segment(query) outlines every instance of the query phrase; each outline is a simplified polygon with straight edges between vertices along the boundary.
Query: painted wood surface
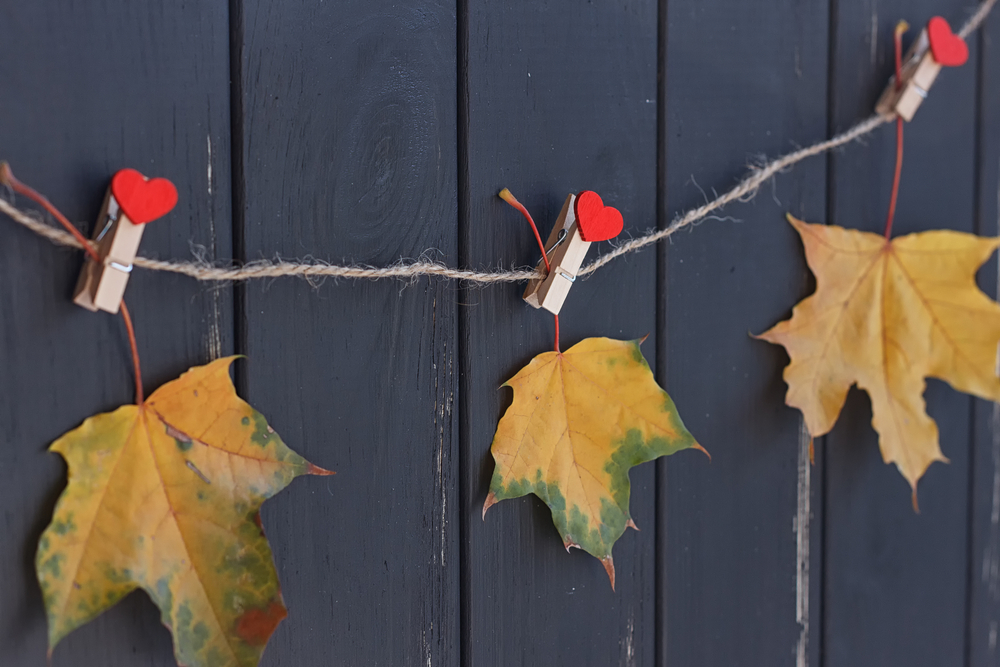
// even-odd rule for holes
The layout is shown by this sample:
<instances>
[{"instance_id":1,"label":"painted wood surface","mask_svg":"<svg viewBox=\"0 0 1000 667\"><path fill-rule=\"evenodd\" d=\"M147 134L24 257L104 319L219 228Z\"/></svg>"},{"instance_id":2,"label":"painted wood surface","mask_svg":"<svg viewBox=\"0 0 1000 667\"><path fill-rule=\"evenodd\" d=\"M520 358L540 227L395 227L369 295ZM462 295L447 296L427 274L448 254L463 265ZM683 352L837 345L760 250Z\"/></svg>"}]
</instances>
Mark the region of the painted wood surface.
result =
<instances>
[{"instance_id":1,"label":"painted wood surface","mask_svg":"<svg viewBox=\"0 0 1000 667\"><path fill-rule=\"evenodd\" d=\"M614 550L618 584L613 592L599 562L578 550L567 555L544 504L533 497L504 501L481 516L493 463L488 446L511 396L500 384L553 342L552 317L521 302L522 285L474 287L441 281L308 283L291 279L218 287L160 273L135 271L127 294L137 326L147 390L219 355L239 352L236 385L293 448L337 476L302 479L264 506L263 518L290 611L265 653L262 665L646 665L707 667L1000 665L1000 455L997 408L931 381L926 397L951 465L934 464L920 485L920 514L913 513L905 481L880 459L866 396L856 391L810 466L800 415L784 405L783 350L750 338L784 317L815 285L784 215L881 232L892 172L892 130L886 126L864 141L781 174L760 194L658 247L624 257L575 285L562 312L563 348L589 336L646 338L642 351L713 461L691 451L633 470L631 508L641 531L627 531ZM897 18L918 26L936 12L958 26L972 9L961 0L837 0L548 2L212 0L151 9L132 3L20 3L0 8L0 155L88 232L111 174L126 165L174 180L181 194L178 209L146 230L143 254L183 260L198 245L210 260L306 257L381 265L425 253L452 266L488 268L533 265L539 254L524 219L495 196L507 186L529 207L545 236L567 193L591 188L624 213L626 235L638 235L734 184L748 165L837 133L868 115L891 70L891 34ZM32 569L34 546L65 480L65 467L46 445L85 418L132 400L131 372L121 320L76 308L69 300L82 259L0 219L0 667L46 665L45 617ZM940 227L997 234L1000 172L1000 16L971 41L971 64L944 73L908 130L897 233ZM169 636L148 599L140 592L64 640L51 664L96 667L173 665ZM995 259L980 275L985 290L996 293Z\"/></svg>"},{"instance_id":2,"label":"painted wood surface","mask_svg":"<svg viewBox=\"0 0 1000 667\"><path fill-rule=\"evenodd\" d=\"M751 202L726 209L721 220L706 220L692 232L682 232L661 250L665 279L661 286L662 376L692 431L713 455L712 464L676 456L659 464L666 470L660 490L664 613L659 625L664 636L663 664L749 666L801 662L807 657L819 604L809 589L824 556L810 541L822 519L819 469L800 465L806 453L800 413L785 406L781 372L787 358L782 349L750 338L788 316L792 305L812 291L798 236L782 219L786 210L805 218L821 218L825 204L825 164L821 158L802 163ZM781 0L739 5L722 0L708 0L679 7L668 3L666 19L664 224L735 182L759 156L784 154L797 142L807 145L826 136L827 3ZM799 577L799 558L814 554Z\"/></svg>"},{"instance_id":3,"label":"painted wood surface","mask_svg":"<svg viewBox=\"0 0 1000 667\"><path fill-rule=\"evenodd\" d=\"M308 459L337 472L336 476L292 487L265 506L262 516L272 542L285 597L295 622L281 625L263 664L450 664L458 656L457 439L457 304L455 288L443 282L345 282L315 286L297 279L242 287L237 337L249 359L241 386L282 437ZM328 3L245 2L241 22L242 196L243 258L304 255L384 265L435 247L445 263L457 264L455 7L442 3L375 3L360 1Z\"/></svg>"}]
</instances>

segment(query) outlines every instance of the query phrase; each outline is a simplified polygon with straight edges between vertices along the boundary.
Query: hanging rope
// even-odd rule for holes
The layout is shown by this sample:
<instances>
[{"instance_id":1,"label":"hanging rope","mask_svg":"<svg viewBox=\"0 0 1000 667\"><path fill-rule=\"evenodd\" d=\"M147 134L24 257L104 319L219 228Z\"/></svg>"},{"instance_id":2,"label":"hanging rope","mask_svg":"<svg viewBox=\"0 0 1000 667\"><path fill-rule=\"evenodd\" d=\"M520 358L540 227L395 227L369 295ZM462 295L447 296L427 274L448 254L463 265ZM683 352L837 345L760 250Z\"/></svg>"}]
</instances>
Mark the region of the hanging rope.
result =
<instances>
[{"instance_id":1,"label":"hanging rope","mask_svg":"<svg viewBox=\"0 0 1000 667\"><path fill-rule=\"evenodd\" d=\"M386 267L376 267L361 265L339 265L320 262L257 261L230 267L219 267L203 261L181 262L137 257L133 265L144 269L181 274L202 281L219 281L228 282L294 276L305 278L412 279L423 276L433 276L481 284L519 282L544 277L544 273L531 269L488 272L452 268L438 262L426 261L402 261ZM701 220L732 202L751 200L763 185L780 172L810 157L817 156L866 136L893 119L874 115L832 138L793 152L751 170L736 186L714 199L675 218L664 230L653 230L619 245L582 268L578 275L589 275L620 256L631 253L668 238L676 232ZM22 226L58 245L82 249L81 243L70 234L41 220L36 213L22 210L0 197L0 211ZM957 33L964 39L982 24L998 0L985 0Z\"/></svg>"}]
</instances>

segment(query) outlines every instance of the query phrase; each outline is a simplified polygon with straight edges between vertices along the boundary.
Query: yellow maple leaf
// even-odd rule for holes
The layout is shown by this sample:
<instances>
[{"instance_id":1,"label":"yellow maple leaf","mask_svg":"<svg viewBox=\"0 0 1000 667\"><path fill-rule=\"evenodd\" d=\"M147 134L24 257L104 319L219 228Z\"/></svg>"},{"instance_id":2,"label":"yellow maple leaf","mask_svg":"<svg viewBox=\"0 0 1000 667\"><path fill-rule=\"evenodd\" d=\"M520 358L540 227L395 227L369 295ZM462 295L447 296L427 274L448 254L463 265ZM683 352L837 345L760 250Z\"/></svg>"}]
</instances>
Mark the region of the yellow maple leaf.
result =
<instances>
[{"instance_id":1,"label":"yellow maple leaf","mask_svg":"<svg viewBox=\"0 0 1000 667\"><path fill-rule=\"evenodd\" d=\"M513 403L500 420L491 450L497 464L482 514L497 501L533 493L548 505L565 546L583 549L601 560L614 587L612 548L627 526L635 527L629 512L630 483L628 473L632 466L691 447L704 451L684 426L670 397L657 385L636 341L621 341L604 338L588 338L564 352L547 352L539 355L503 386L514 388Z\"/></svg>"},{"instance_id":2,"label":"yellow maple leaf","mask_svg":"<svg viewBox=\"0 0 1000 667\"><path fill-rule=\"evenodd\" d=\"M917 483L933 461L947 461L939 447L937 426L926 413L923 397L926 376L948 381L954 388L989 400L1000 401L1000 382L996 374L997 347L1000 340L1000 307L976 287L975 273L1000 245L1000 238L988 238L947 230L923 232L888 240L881 235L833 226L805 223L789 215L788 219L802 238L808 263L816 277L817 291L794 307L792 318L773 327L759 338L785 347L791 360L783 375L789 387L786 403L801 410L813 438L827 433L836 421L851 385L856 384L868 393L884 462L894 462L913 490L915 503Z\"/></svg>"},{"instance_id":3,"label":"yellow maple leaf","mask_svg":"<svg viewBox=\"0 0 1000 667\"><path fill-rule=\"evenodd\" d=\"M69 466L69 482L40 541L35 563L48 614L50 650L68 633L100 614L138 586L160 607L163 623L172 630L177 663L190 667L255 666L272 631L286 614L269 546L259 524L258 507L300 474L333 474L312 465L289 449L256 410L236 396L229 374L231 357L192 369L155 391L142 406L130 405L87 419L81 426L58 439L50 448L63 456Z\"/></svg>"}]
</instances>

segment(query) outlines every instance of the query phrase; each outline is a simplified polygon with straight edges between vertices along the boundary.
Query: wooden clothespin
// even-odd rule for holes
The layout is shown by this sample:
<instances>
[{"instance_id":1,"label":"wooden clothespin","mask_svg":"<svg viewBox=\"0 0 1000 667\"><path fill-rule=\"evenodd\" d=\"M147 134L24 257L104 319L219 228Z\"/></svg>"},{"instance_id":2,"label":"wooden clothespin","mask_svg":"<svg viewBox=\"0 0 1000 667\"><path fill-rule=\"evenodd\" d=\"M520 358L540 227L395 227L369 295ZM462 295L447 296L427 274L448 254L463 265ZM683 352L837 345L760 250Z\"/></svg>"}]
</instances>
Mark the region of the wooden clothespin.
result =
<instances>
[{"instance_id":1,"label":"wooden clothespin","mask_svg":"<svg viewBox=\"0 0 1000 667\"><path fill-rule=\"evenodd\" d=\"M616 209L604 206L600 196L589 190L576 195L568 195L545 246L551 269L545 277L530 281L522 298L535 308L543 308L554 314L558 315L592 242L611 239L618 235L624 226L622 216ZM544 261L539 261L538 268L544 267Z\"/></svg>"},{"instance_id":2,"label":"wooden clothespin","mask_svg":"<svg viewBox=\"0 0 1000 667\"><path fill-rule=\"evenodd\" d=\"M100 263L88 257L81 272L74 297L75 303L92 311L102 310L112 313L118 312L144 230L145 224L168 213L177 203L177 191L173 184L165 178L147 179L136 170L126 169L116 173L108 189L94 232L93 240L97 247Z\"/></svg>"},{"instance_id":3,"label":"wooden clothespin","mask_svg":"<svg viewBox=\"0 0 1000 667\"><path fill-rule=\"evenodd\" d=\"M894 75L876 105L876 111L884 117L891 118L897 115L909 122L925 98L943 66L960 66L968 60L968 46L962 38L953 33L947 21L941 17L933 17L906 54L900 73L900 86ZM905 31L905 23L900 24Z\"/></svg>"},{"instance_id":4,"label":"wooden clothespin","mask_svg":"<svg viewBox=\"0 0 1000 667\"><path fill-rule=\"evenodd\" d=\"M545 246L551 269L545 278L530 280L522 298L535 308L544 308L554 314L559 313L569 291L576 279L576 275L591 244L583 239L580 233L574 209L575 195L569 193ZM544 268L544 262L540 259L537 268Z\"/></svg>"}]
</instances>

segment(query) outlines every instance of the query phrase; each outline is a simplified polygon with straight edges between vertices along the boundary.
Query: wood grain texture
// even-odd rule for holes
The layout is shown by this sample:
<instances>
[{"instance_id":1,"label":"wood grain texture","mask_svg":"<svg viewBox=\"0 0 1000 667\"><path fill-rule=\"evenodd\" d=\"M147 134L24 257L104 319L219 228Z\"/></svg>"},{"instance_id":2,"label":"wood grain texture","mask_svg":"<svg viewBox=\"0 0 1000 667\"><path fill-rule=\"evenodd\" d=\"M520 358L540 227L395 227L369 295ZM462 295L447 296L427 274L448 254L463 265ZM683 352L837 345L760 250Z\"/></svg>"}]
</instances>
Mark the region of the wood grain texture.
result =
<instances>
[{"instance_id":1,"label":"wood grain texture","mask_svg":"<svg viewBox=\"0 0 1000 667\"><path fill-rule=\"evenodd\" d=\"M314 463L337 471L337 476L295 485L266 505L262 516L272 542L290 616L277 631L262 663L266 665L345 664L455 664L458 638L457 485L456 373L456 290L445 282L345 282L314 287L303 281L287 280L246 286L243 331L247 356L246 395L290 445ZM315 257L383 265L436 247L440 261L456 265L455 7L450 2L352 2L246 2L243 9L241 69L243 121L243 184L246 256Z\"/></svg>"},{"instance_id":2,"label":"wood grain texture","mask_svg":"<svg viewBox=\"0 0 1000 667\"><path fill-rule=\"evenodd\" d=\"M204 245L207 259L231 257L230 219L227 5L218 1L189 5L171 4L154 11L129 2L81 3L54 8L50 3L9 4L0 9L0 159L9 160L17 176L42 191L89 235L112 174L125 166L174 180L181 198L173 213L147 226L141 252L160 257L189 257L189 242ZM36 542L65 483L65 467L57 455L46 453L47 444L89 416L133 401L133 385L128 343L119 317L88 312L70 302L82 258L80 253L54 247L0 217L0 425L0 665L46 666L46 618L32 567ZM185 278L135 271L126 293L136 327L148 391L193 366L232 351L231 291L226 287L211 289ZM169 636L154 606L139 592L59 644L52 664L85 667L166 666L174 664Z\"/></svg>"},{"instance_id":3,"label":"wood grain texture","mask_svg":"<svg viewBox=\"0 0 1000 667\"><path fill-rule=\"evenodd\" d=\"M655 226L656 5L636 2L583 4L569 0L540 3L531 7L477 0L468 4L468 209L462 223L465 264L478 267L535 264L540 254L525 220L496 196L500 189L508 186L533 214L545 238L568 193L592 189L624 214L626 236ZM640 466L631 472L631 511L642 532L626 531L614 549L618 589L613 593L599 560L577 550L567 555L545 505L533 496L501 502L480 518L494 464L489 449L497 423L512 397L498 387L537 354L553 348L553 317L522 302L520 284L465 292L462 423L464 561L463 665L652 665L655 636L655 542L654 465ZM655 363L655 252L645 252L620 260L573 286L561 313L563 350L589 335L633 339L650 334L642 349L650 363ZM590 251L592 257L609 245L595 242ZM695 451L677 455L703 459Z\"/></svg>"},{"instance_id":4,"label":"wood grain texture","mask_svg":"<svg viewBox=\"0 0 1000 667\"><path fill-rule=\"evenodd\" d=\"M822 219L825 203L825 166L821 157L798 165L793 172L780 176L750 203L732 206L688 233L679 234L662 250L666 287L660 307L666 333L660 344L667 387L677 401L689 427L714 457L710 466L677 456L665 462L660 505L665 544L661 632L665 633L662 665L738 666L814 664L819 603L816 585L823 556L819 549L819 470L805 465L800 413L785 406L781 370L788 360L781 349L750 338L788 316L792 306L809 291L810 281L797 235L784 220L785 211L807 219ZM666 32L665 191L666 221L732 185L761 154L773 157L825 137L826 124L827 5L822 3L787 0L738 4L722 0L669 0ZM805 577L797 580L797 568L804 557Z\"/></svg>"},{"instance_id":5,"label":"wood grain texture","mask_svg":"<svg viewBox=\"0 0 1000 667\"><path fill-rule=\"evenodd\" d=\"M939 423L941 448L952 464L933 464L918 485L920 514L913 512L908 485L894 466L883 465L866 395L854 389L824 447L827 467L824 646L824 666L833 667L904 664L914 667L963 664L966 653L968 497L971 399L936 381L929 381L925 397L930 415ZM912 122L905 126L905 154L894 232L896 236L934 228L974 231L976 70L971 66L943 71ZM893 69L892 36L896 21L905 18L913 28L905 46L932 14L942 14L957 26L964 20L967 2L887 0L875 4L838 2L835 20L836 41L833 47L834 125L838 132L869 112ZM877 233L883 232L893 175L895 131L887 125L861 145L832 156L830 223ZM973 47L971 63L978 58Z\"/></svg>"},{"instance_id":6,"label":"wood grain texture","mask_svg":"<svg viewBox=\"0 0 1000 667\"><path fill-rule=\"evenodd\" d=\"M1000 546L1000 404L975 399L973 417L973 452L969 460L971 516L968 561L969 605L967 636L970 667L994 667L1000 663ZM977 164L976 234L1000 235L1000 99L1000 21L991 16L976 39L980 60L969 64L978 68ZM993 258L979 274L980 289L996 298L999 259Z\"/></svg>"}]
</instances>

